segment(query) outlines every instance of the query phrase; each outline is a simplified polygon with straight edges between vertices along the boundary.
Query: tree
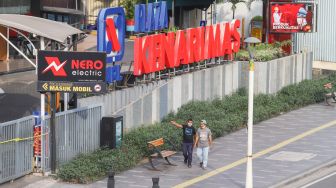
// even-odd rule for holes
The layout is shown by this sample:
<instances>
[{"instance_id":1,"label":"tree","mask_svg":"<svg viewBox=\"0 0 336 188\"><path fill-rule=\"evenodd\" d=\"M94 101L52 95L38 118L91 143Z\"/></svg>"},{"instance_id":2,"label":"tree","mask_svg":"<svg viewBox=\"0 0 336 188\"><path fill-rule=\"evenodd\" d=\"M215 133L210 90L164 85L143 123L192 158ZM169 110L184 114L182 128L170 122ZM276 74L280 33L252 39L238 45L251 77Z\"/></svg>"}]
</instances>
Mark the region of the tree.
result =
<instances>
[{"instance_id":1,"label":"tree","mask_svg":"<svg viewBox=\"0 0 336 188\"><path fill-rule=\"evenodd\" d=\"M232 4L231 10L232 8L233 13L233 17L232 17L234 20L235 16L235 11L237 7L235 6L239 3L243 3L246 4L248 3L244 0L228 0L226 1Z\"/></svg>"},{"instance_id":2,"label":"tree","mask_svg":"<svg viewBox=\"0 0 336 188\"><path fill-rule=\"evenodd\" d=\"M248 8L249 10L251 7L252 2L257 1L263 1L264 3L268 0L245 0L247 1L243 0L227 0L224 2L228 2L232 4L232 7L231 8L233 12L233 20L235 17L235 11L237 7L235 6L239 3L244 3ZM223 2L224 1L220 0L219 2Z\"/></svg>"},{"instance_id":3,"label":"tree","mask_svg":"<svg viewBox=\"0 0 336 188\"><path fill-rule=\"evenodd\" d=\"M134 8L135 4L141 3L143 1L139 0L123 0L121 3L121 4L124 8L126 12L126 18L129 19L133 19L134 17Z\"/></svg>"}]
</instances>

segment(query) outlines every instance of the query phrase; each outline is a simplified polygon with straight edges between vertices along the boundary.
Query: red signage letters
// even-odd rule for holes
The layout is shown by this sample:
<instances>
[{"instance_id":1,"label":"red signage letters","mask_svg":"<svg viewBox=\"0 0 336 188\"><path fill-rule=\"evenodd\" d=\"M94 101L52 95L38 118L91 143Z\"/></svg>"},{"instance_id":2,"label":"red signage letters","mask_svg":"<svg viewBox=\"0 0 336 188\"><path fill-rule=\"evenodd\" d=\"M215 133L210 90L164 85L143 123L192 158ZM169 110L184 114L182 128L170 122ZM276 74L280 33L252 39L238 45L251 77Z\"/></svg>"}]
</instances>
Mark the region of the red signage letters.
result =
<instances>
[{"instance_id":1,"label":"red signage letters","mask_svg":"<svg viewBox=\"0 0 336 188\"><path fill-rule=\"evenodd\" d=\"M134 46L134 75L138 76L163 70L169 68L179 67L180 65L189 64L213 58L227 55L232 59L232 54L238 52L240 47L240 36L238 29L240 26L240 20L234 20L230 23L226 22L204 27L192 28L185 30L180 30L175 33L171 32L164 34L157 34L136 38Z\"/></svg>"}]
</instances>

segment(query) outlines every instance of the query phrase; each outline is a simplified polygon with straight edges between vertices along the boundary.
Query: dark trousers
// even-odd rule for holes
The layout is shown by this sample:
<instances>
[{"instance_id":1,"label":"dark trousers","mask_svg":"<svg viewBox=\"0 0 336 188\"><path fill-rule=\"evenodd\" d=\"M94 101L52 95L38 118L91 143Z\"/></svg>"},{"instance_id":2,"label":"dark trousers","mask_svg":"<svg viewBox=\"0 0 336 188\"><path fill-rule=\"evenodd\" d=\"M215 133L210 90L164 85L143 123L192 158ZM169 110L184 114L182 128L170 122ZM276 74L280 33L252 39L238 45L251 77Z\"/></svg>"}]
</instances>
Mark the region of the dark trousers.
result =
<instances>
[{"instance_id":1,"label":"dark trousers","mask_svg":"<svg viewBox=\"0 0 336 188\"><path fill-rule=\"evenodd\" d=\"M193 143L183 143L183 151L184 159L185 163L187 160L189 166L190 164L191 166L192 161L193 145Z\"/></svg>"}]
</instances>

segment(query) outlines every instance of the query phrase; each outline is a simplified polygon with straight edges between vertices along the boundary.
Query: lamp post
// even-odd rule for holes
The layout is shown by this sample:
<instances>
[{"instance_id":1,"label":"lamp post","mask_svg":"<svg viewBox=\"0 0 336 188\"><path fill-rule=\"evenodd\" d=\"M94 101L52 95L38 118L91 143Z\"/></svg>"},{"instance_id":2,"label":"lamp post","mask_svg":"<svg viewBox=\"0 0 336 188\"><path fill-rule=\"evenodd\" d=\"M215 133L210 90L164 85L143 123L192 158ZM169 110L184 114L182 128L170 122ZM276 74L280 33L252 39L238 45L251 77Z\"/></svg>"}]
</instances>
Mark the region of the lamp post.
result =
<instances>
[{"instance_id":1,"label":"lamp post","mask_svg":"<svg viewBox=\"0 0 336 188\"><path fill-rule=\"evenodd\" d=\"M245 187L248 188L253 188L253 180L252 159L252 153L253 123L253 105L254 85L254 59L253 61L254 56L253 53L250 48L250 44L254 44L262 42L260 40L254 37L250 37L244 40L244 41L249 46L247 47L249 54L250 58L249 63L249 82L248 103L248 141L247 154L246 183Z\"/></svg>"}]
</instances>

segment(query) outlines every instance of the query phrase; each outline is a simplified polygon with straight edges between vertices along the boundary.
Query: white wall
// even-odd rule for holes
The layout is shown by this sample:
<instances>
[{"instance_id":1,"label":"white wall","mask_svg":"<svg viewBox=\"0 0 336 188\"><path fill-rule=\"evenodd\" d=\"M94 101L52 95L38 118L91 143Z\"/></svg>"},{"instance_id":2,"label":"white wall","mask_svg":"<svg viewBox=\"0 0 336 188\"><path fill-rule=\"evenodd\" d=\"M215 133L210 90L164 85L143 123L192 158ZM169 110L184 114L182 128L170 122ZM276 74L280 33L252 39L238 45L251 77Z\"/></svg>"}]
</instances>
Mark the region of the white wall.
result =
<instances>
[{"instance_id":1,"label":"white wall","mask_svg":"<svg viewBox=\"0 0 336 188\"><path fill-rule=\"evenodd\" d=\"M244 3L239 3L235 6L237 6L235 13L235 19L239 19L242 20L242 18L245 18L245 36L249 36L249 25L252 18L256 16L262 16L262 14L263 4L261 0L257 0L257 1L252 2L250 11ZM231 8L233 4L226 2L228 3L221 3L216 5L216 19L217 23L220 22L230 21L232 20L233 12ZM209 24L213 23L211 21L211 17L209 16L211 12L211 8L210 8L206 11L208 12L207 23Z\"/></svg>"}]
</instances>

